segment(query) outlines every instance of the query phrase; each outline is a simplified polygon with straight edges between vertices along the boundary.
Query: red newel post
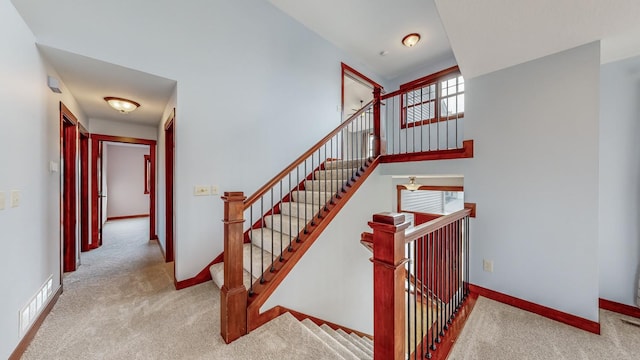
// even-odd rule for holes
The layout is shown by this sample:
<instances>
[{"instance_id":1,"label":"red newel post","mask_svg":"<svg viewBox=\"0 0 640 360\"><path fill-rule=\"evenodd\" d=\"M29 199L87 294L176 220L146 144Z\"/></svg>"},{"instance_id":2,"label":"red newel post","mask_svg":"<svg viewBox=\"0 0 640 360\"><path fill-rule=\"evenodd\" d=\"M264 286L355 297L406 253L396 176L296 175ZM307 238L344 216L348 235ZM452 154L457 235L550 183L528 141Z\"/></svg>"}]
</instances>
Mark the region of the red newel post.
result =
<instances>
[{"instance_id":1,"label":"red newel post","mask_svg":"<svg viewBox=\"0 0 640 360\"><path fill-rule=\"evenodd\" d=\"M382 145L381 128L381 88L375 87L373 92L374 98L373 110L374 126L374 156L382 155L387 152L385 148L384 150Z\"/></svg>"},{"instance_id":2,"label":"red newel post","mask_svg":"<svg viewBox=\"0 0 640 360\"><path fill-rule=\"evenodd\" d=\"M374 360L400 360L405 358L405 313L404 298L405 290L404 285L405 277L404 265L407 260L405 256L404 230L410 225L405 222L405 215L394 213L382 213L373 215L373 220L367 224L373 229L373 243L374 255L372 259L374 274Z\"/></svg>"},{"instance_id":3,"label":"red newel post","mask_svg":"<svg viewBox=\"0 0 640 360\"><path fill-rule=\"evenodd\" d=\"M243 192L225 192L222 198L224 205L224 284L221 290L221 304L220 308L221 322L221 335L227 344L247 334L247 291L243 283L243 225L244 221L243 214L245 197Z\"/></svg>"}]
</instances>

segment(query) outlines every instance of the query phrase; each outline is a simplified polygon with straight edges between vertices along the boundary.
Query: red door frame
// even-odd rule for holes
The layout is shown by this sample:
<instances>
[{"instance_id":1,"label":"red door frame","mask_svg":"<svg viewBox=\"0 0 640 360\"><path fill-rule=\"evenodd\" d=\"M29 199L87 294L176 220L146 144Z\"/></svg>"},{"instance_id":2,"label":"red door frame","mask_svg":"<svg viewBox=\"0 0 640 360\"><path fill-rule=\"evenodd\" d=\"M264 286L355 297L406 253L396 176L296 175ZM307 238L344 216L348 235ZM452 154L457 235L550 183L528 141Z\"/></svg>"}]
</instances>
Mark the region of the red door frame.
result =
<instances>
[{"instance_id":1,"label":"red door frame","mask_svg":"<svg viewBox=\"0 0 640 360\"><path fill-rule=\"evenodd\" d=\"M98 201L99 191L97 161L100 147L104 141L111 142L115 142L131 144L148 145L150 148L151 169L150 174L150 219L149 224L150 228L149 233L151 241L157 239L156 226L156 141L153 140L97 134L89 134L92 141L92 154L91 159L92 169L91 173L92 193L91 217L92 217L92 248L100 246L98 235L99 222L98 215Z\"/></svg>"},{"instance_id":2,"label":"red door frame","mask_svg":"<svg viewBox=\"0 0 640 360\"><path fill-rule=\"evenodd\" d=\"M62 254L62 271L65 272L75 271L77 267L76 254L77 250L76 243L77 201L76 176L77 153L78 121L71 111L61 102L59 103L60 123L60 144L62 169L61 180L61 210L60 214L61 218L62 230L61 248Z\"/></svg>"},{"instance_id":3,"label":"red door frame","mask_svg":"<svg viewBox=\"0 0 640 360\"><path fill-rule=\"evenodd\" d=\"M165 128L165 203L166 207L165 216L165 261L170 262L174 261L174 176L174 172L175 160L174 156L175 140L175 107L165 123L164 130Z\"/></svg>"},{"instance_id":4,"label":"red door frame","mask_svg":"<svg viewBox=\"0 0 640 360\"><path fill-rule=\"evenodd\" d=\"M80 237L81 251L84 252L90 250L89 237L89 214L90 212L89 205L89 132L80 123L79 125L80 160Z\"/></svg>"}]
</instances>

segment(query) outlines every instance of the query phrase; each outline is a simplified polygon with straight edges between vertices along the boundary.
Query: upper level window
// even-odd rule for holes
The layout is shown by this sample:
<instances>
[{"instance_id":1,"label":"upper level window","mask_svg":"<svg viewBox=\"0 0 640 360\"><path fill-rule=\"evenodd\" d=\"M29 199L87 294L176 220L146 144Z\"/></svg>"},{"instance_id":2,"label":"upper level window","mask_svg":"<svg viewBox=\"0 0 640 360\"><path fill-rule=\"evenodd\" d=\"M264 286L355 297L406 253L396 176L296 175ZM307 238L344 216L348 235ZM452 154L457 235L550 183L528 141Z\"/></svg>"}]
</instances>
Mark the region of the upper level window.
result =
<instances>
[{"instance_id":1,"label":"upper level window","mask_svg":"<svg viewBox=\"0 0 640 360\"><path fill-rule=\"evenodd\" d=\"M462 118L464 115L464 81L457 66L433 74L400 86L400 90L404 90L401 99L401 128L417 126L434 123L440 121Z\"/></svg>"}]
</instances>

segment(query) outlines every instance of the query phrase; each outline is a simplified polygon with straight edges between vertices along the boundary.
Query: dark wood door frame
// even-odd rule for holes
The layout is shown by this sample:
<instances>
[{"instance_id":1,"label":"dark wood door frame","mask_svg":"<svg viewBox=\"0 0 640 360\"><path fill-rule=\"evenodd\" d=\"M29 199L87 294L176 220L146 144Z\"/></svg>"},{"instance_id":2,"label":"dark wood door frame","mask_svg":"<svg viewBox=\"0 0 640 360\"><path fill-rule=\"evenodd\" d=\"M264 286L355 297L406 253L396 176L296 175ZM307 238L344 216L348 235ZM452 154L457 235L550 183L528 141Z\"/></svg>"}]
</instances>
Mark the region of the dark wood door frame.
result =
<instances>
[{"instance_id":1,"label":"dark wood door frame","mask_svg":"<svg viewBox=\"0 0 640 360\"><path fill-rule=\"evenodd\" d=\"M174 175L175 159L174 155L175 143L175 107L167 120L164 127L165 131L165 258L166 262L174 261Z\"/></svg>"},{"instance_id":2,"label":"dark wood door frame","mask_svg":"<svg viewBox=\"0 0 640 360\"><path fill-rule=\"evenodd\" d=\"M62 254L62 271L65 272L75 271L77 267L76 225L77 219L77 193L76 184L78 121L71 111L61 102L59 104L60 112L60 142L62 171L61 178L61 212L60 212L62 228L61 250Z\"/></svg>"},{"instance_id":3,"label":"dark wood door frame","mask_svg":"<svg viewBox=\"0 0 640 360\"><path fill-rule=\"evenodd\" d=\"M89 205L89 132L80 123L79 125L80 164L80 237L81 251L84 252L90 250L89 233L89 216L90 212Z\"/></svg>"},{"instance_id":4,"label":"dark wood door frame","mask_svg":"<svg viewBox=\"0 0 640 360\"><path fill-rule=\"evenodd\" d=\"M99 246L99 235L98 231L100 218L98 220L98 207L99 205L97 200L99 196L98 170L96 165L98 161L100 146L102 146L102 142L114 142L131 144L148 145L150 148L150 153L151 167L149 183L150 183L150 200L149 204L150 208L149 212L150 216L149 225L149 230L150 240L157 240L156 225L156 141L153 140L97 134L90 134L92 149L92 157L91 161L92 167L91 175L92 191L92 203L91 208L92 226L92 244Z\"/></svg>"}]
</instances>

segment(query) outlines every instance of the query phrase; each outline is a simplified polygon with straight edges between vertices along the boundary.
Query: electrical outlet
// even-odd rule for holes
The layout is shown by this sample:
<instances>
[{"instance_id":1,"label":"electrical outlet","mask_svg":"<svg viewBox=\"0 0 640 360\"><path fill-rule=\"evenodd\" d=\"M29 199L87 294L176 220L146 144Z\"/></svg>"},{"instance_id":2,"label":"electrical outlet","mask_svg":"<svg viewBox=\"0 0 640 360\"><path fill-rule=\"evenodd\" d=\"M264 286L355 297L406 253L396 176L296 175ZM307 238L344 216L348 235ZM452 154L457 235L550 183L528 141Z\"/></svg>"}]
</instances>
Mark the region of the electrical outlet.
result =
<instances>
[{"instance_id":1,"label":"electrical outlet","mask_svg":"<svg viewBox=\"0 0 640 360\"><path fill-rule=\"evenodd\" d=\"M6 200L6 196L4 191L0 191L0 210L4 210L5 208Z\"/></svg>"},{"instance_id":2,"label":"electrical outlet","mask_svg":"<svg viewBox=\"0 0 640 360\"><path fill-rule=\"evenodd\" d=\"M487 259L483 260L483 269L485 272L489 272L492 273L493 271L493 261L491 260L485 260Z\"/></svg>"},{"instance_id":3,"label":"electrical outlet","mask_svg":"<svg viewBox=\"0 0 640 360\"><path fill-rule=\"evenodd\" d=\"M218 195L219 192L218 187L217 185L212 185L210 191L212 196L213 195Z\"/></svg>"},{"instance_id":4,"label":"electrical outlet","mask_svg":"<svg viewBox=\"0 0 640 360\"><path fill-rule=\"evenodd\" d=\"M194 196L207 196L211 194L209 186L200 186L196 185L195 187L194 185Z\"/></svg>"},{"instance_id":5,"label":"electrical outlet","mask_svg":"<svg viewBox=\"0 0 640 360\"><path fill-rule=\"evenodd\" d=\"M21 191L17 190L12 190L11 193L11 206L12 208L19 207L20 205L21 195Z\"/></svg>"}]
</instances>

